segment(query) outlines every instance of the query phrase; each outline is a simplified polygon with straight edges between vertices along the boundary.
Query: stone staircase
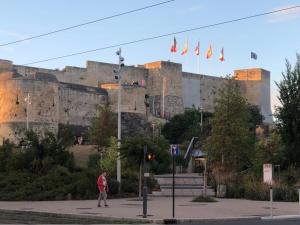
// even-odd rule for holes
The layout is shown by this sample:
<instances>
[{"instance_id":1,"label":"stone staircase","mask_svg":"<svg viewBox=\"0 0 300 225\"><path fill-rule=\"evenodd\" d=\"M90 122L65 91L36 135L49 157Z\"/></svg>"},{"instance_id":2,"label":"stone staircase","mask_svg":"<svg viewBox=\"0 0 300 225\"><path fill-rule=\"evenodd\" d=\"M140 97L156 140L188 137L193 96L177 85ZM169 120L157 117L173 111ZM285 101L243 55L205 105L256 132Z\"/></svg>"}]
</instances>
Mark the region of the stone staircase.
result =
<instances>
[{"instance_id":1,"label":"stone staircase","mask_svg":"<svg viewBox=\"0 0 300 225\"><path fill-rule=\"evenodd\" d=\"M203 181L203 177L196 173L188 173L184 174L176 174L175 177L175 196L198 196L203 194L204 188ZM160 191L153 191L152 194L153 198L154 197L172 196L172 174L166 174L162 175L155 175L154 177L157 181L160 187ZM208 185L207 190L207 195L210 196L214 196L215 194L214 190L210 187Z\"/></svg>"}]
</instances>

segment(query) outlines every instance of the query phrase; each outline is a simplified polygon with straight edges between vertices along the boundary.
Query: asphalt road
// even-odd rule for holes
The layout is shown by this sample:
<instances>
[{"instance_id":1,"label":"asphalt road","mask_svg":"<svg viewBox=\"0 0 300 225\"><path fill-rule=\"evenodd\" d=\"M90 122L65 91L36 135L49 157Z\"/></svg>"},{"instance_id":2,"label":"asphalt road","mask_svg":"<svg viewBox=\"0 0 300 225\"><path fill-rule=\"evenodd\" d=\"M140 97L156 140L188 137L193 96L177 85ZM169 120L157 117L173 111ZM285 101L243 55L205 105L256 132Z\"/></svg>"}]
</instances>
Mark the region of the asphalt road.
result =
<instances>
[{"instance_id":1,"label":"asphalt road","mask_svg":"<svg viewBox=\"0 0 300 225\"><path fill-rule=\"evenodd\" d=\"M300 219L279 220L270 220L252 219L250 220L234 220L216 221L204 221L200 223L192 223L192 225L300 225ZM191 223L187 224L185 225L191 225Z\"/></svg>"}]
</instances>

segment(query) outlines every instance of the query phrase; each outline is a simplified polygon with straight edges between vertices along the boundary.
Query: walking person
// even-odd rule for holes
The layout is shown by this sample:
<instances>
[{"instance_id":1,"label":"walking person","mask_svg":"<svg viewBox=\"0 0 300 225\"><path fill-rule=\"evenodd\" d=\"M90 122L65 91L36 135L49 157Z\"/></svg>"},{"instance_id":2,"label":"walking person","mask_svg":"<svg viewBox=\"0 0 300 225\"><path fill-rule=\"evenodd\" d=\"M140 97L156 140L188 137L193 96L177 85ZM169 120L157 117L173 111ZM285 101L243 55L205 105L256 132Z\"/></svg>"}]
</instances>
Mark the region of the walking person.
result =
<instances>
[{"instance_id":1,"label":"walking person","mask_svg":"<svg viewBox=\"0 0 300 225\"><path fill-rule=\"evenodd\" d=\"M99 191L98 203L98 207L101 207L101 202L102 198L104 202L104 206L107 207L108 207L107 203L106 199L107 201L108 186L106 178L107 174L106 171L103 171L101 175L98 177L97 184Z\"/></svg>"}]
</instances>

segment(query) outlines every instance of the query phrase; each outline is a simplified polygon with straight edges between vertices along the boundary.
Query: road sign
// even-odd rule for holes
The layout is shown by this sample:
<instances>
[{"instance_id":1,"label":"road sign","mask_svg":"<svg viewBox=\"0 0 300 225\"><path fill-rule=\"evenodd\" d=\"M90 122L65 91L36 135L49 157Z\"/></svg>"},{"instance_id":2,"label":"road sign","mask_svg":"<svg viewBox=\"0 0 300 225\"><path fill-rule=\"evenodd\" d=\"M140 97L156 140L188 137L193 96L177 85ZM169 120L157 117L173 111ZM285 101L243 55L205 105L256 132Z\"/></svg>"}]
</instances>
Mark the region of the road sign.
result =
<instances>
[{"instance_id":1,"label":"road sign","mask_svg":"<svg viewBox=\"0 0 300 225\"><path fill-rule=\"evenodd\" d=\"M273 178L272 174L273 176L273 169L272 164L263 164L263 177L264 183L266 183L272 185Z\"/></svg>"},{"instance_id":2,"label":"road sign","mask_svg":"<svg viewBox=\"0 0 300 225\"><path fill-rule=\"evenodd\" d=\"M170 152L172 156L179 156L180 155L180 151L178 145L172 144L170 150L172 152Z\"/></svg>"}]
</instances>

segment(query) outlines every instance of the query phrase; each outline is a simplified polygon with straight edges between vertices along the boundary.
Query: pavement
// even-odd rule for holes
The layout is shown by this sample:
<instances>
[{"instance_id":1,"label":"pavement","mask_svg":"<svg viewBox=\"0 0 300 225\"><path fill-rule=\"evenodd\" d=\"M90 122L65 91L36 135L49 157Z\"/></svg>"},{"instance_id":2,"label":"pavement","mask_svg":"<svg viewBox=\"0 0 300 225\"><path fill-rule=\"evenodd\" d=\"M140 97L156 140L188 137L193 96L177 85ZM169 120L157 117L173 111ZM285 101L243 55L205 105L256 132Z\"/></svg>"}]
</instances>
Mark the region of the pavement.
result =
<instances>
[{"instance_id":1,"label":"pavement","mask_svg":"<svg viewBox=\"0 0 300 225\"><path fill-rule=\"evenodd\" d=\"M97 200L81 200L59 201L22 201L14 202L0 201L0 210L7 210L32 212L53 213L61 215L70 215L97 218L128 219L142 219L142 201L136 198L131 198L127 199L108 199L109 207L97 207ZM217 199L219 202L211 203L201 203L191 202L192 197L176 197L175 204L175 217L180 223L189 222L193 222L211 220L242 219L246 219L266 217L270 215L270 206L269 202L263 201L256 201L236 199ZM149 199L148 204L148 222L153 223L162 223L164 219L172 219L172 197L154 197ZM273 216L298 215L299 209L298 210L299 203L279 202L273 202Z\"/></svg>"}]
</instances>

